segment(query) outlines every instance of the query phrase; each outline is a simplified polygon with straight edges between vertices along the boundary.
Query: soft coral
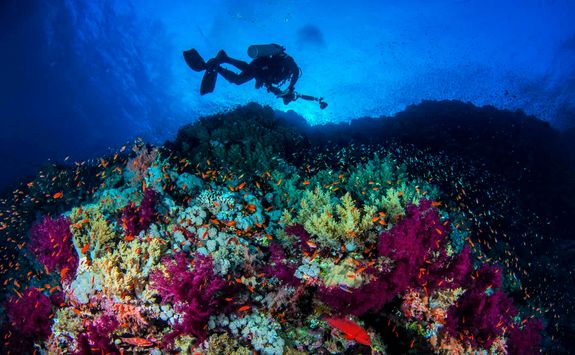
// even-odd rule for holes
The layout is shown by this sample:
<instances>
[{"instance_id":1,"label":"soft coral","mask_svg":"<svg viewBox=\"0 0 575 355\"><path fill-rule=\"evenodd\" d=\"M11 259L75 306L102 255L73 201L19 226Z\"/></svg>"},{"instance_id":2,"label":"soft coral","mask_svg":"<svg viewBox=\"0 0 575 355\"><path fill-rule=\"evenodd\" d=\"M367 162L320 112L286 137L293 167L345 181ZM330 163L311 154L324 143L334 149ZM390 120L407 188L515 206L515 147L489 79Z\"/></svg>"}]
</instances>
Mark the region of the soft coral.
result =
<instances>
[{"instance_id":1,"label":"soft coral","mask_svg":"<svg viewBox=\"0 0 575 355\"><path fill-rule=\"evenodd\" d=\"M222 292L226 284L225 280L214 272L211 258L198 253L193 262L193 268L189 269L190 261L182 251L173 256L174 260L164 259L165 271L157 270L150 275L152 285L161 295L163 303L172 302L176 311L182 314L183 318L174 325L174 331L164 337L164 344L169 345L174 338L182 334L192 334L201 341L205 339L206 335L205 327L210 315L214 314L220 307Z\"/></svg>"},{"instance_id":2,"label":"soft coral","mask_svg":"<svg viewBox=\"0 0 575 355\"><path fill-rule=\"evenodd\" d=\"M334 287L320 286L318 292L321 300L333 308L345 313L361 315L370 310L376 311L380 309L397 295L411 287L435 287L442 282L448 287L447 277L453 278L450 284L457 284L469 268L469 251L465 250L461 255L455 258L448 258L443 248L444 242L449 231L449 224L441 222L437 209L433 208L431 201L422 199L418 205L408 205L405 217L400 220L389 230L381 233L378 248L379 255L392 261L393 265L391 270L383 270L374 280L359 288L351 290ZM433 259L433 253L439 254L439 258Z\"/></svg>"},{"instance_id":3,"label":"soft coral","mask_svg":"<svg viewBox=\"0 0 575 355\"><path fill-rule=\"evenodd\" d=\"M78 265L78 255L72 243L72 234L70 230L70 220L62 216L54 220L49 216L45 216L42 221L32 226L30 233L30 239L29 248L40 263L50 271L59 271L63 277L63 281L69 281L74 278Z\"/></svg>"},{"instance_id":4,"label":"soft coral","mask_svg":"<svg viewBox=\"0 0 575 355\"><path fill-rule=\"evenodd\" d=\"M33 343L38 340L43 340L49 337L51 333L52 318L51 303L50 299L36 288L30 288L23 291L20 296L14 296L8 299L5 304L5 308L9 323L7 327L7 334L11 334L10 339L7 340L8 346L11 350L16 352L21 351L23 353L29 350L33 347Z\"/></svg>"}]
</instances>

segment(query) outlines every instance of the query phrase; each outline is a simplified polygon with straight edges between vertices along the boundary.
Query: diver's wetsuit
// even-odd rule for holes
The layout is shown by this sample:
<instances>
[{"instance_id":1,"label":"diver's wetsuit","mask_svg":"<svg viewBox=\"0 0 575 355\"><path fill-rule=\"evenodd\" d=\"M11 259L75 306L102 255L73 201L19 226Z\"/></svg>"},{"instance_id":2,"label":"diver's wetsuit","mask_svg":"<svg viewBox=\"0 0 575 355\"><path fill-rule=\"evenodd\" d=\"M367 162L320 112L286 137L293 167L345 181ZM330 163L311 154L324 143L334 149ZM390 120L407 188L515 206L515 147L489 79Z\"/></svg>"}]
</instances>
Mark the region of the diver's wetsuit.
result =
<instances>
[{"instance_id":1,"label":"diver's wetsuit","mask_svg":"<svg viewBox=\"0 0 575 355\"><path fill-rule=\"evenodd\" d=\"M299 68L292 57L284 53L281 53L276 55L257 58L253 60L249 63L228 57L223 58L218 62L231 64L242 71L238 74L225 68L218 67L218 73L222 75L228 81L235 84L240 85L252 79L256 79L256 88L260 89L263 85L271 92L279 96L283 91L275 85L280 85L289 79L290 81L288 88L289 92L292 92L299 77L300 72Z\"/></svg>"}]
</instances>

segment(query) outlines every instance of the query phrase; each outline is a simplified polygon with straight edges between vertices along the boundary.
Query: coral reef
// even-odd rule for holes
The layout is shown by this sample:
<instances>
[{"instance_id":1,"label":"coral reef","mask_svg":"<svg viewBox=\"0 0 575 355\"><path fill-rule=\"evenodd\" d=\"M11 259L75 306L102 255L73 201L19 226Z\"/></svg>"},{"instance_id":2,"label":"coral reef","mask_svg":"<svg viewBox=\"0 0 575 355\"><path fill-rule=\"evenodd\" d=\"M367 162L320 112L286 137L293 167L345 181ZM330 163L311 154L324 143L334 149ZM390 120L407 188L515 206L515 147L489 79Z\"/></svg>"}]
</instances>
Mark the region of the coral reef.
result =
<instances>
[{"instance_id":1,"label":"coral reef","mask_svg":"<svg viewBox=\"0 0 575 355\"><path fill-rule=\"evenodd\" d=\"M442 160L409 147L377 143L356 144L347 137L332 141L309 134L313 129L275 117L270 110L251 105L230 113L202 119L182 129L177 140L160 148L138 142L132 151L97 160L95 179L84 199L71 200L33 226L23 223L23 230L30 229L30 242L22 252L30 263L30 269L5 283L14 294L5 305L7 316L2 335L20 332L22 342L8 342L11 350L35 348L46 353L231 353L235 354L368 353L527 353L536 351L546 334L536 302L523 296L522 273L493 256L509 241L492 246L477 236L487 230L494 234L502 224L486 223L499 213L495 205L481 214L467 206L482 202L471 193L486 188L450 175ZM52 193L51 200L63 199L63 193Z\"/></svg>"}]
</instances>

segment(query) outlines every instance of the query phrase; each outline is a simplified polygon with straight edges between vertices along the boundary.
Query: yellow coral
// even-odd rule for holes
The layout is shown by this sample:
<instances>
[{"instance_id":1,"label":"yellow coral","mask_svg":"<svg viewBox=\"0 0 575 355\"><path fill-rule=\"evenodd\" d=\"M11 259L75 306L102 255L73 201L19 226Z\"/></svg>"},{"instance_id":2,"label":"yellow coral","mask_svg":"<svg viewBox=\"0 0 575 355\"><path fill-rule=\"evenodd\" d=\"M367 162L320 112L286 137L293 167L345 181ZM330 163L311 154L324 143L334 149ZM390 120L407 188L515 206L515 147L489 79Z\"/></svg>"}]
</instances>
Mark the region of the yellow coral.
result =
<instances>
[{"instance_id":1,"label":"yellow coral","mask_svg":"<svg viewBox=\"0 0 575 355\"><path fill-rule=\"evenodd\" d=\"M57 310L56 312L55 321L52 327L52 334L47 343L48 354L66 354L68 349L73 346L72 342L83 329L82 318L76 315L73 307L65 307Z\"/></svg>"},{"instance_id":2,"label":"yellow coral","mask_svg":"<svg viewBox=\"0 0 575 355\"><path fill-rule=\"evenodd\" d=\"M109 282L107 291L114 295L122 297L131 297L137 294L141 294L145 292L147 287L147 278L150 270L158 264L165 248L165 243L157 238L153 238L149 242L137 240L119 243L114 251L94 260L94 268L100 270L104 277Z\"/></svg>"},{"instance_id":3,"label":"yellow coral","mask_svg":"<svg viewBox=\"0 0 575 355\"><path fill-rule=\"evenodd\" d=\"M312 191L306 191L303 199L301 203L301 208L298 213L298 220L310 234L318 237L322 242L335 247L339 247L338 243L346 243L373 226L371 219L376 211L373 207L366 206L363 211L356 206L350 194L346 193L341 199L333 198L328 190L324 192L321 188L317 188Z\"/></svg>"},{"instance_id":4,"label":"yellow coral","mask_svg":"<svg viewBox=\"0 0 575 355\"><path fill-rule=\"evenodd\" d=\"M214 334L209 337L208 342L206 355L210 355L229 354L236 355L248 355L252 354L252 351L246 347L242 346L238 341L238 340L229 336L228 333L224 333L220 334Z\"/></svg>"},{"instance_id":5,"label":"yellow coral","mask_svg":"<svg viewBox=\"0 0 575 355\"><path fill-rule=\"evenodd\" d=\"M330 262L328 267L324 268L324 273L320 274L326 286L330 286L345 285L351 288L355 288L359 287L366 281L364 275L357 273L354 261L355 259L351 257L347 257L336 265Z\"/></svg>"},{"instance_id":6,"label":"yellow coral","mask_svg":"<svg viewBox=\"0 0 575 355\"><path fill-rule=\"evenodd\" d=\"M103 215L100 211L97 205L91 205L86 207L74 208L70 214L71 224L70 228L73 235L73 241L75 246L78 251L84 251L90 255L91 260L101 255L103 247L108 243L113 240L115 236L114 232Z\"/></svg>"}]
</instances>

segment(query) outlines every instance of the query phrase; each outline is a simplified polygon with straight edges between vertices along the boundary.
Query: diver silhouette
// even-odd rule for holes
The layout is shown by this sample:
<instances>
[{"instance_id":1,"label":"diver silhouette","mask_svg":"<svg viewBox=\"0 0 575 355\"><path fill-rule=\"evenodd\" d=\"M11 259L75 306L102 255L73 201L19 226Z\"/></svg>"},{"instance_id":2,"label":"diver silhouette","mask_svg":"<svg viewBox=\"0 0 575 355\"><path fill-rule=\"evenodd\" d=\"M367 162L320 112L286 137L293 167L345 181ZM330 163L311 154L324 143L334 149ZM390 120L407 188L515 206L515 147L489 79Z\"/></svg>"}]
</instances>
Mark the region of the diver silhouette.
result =
<instances>
[{"instance_id":1,"label":"diver silhouette","mask_svg":"<svg viewBox=\"0 0 575 355\"><path fill-rule=\"evenodd\" d=\"M183 52L184 58L189 67L196 71L205 71L200 90L201 95L213 92L218 74L220 74L229 82L240 85L254 79L256 90L264 86L268 91L283 99L285 105L299 98L319 102L321 110L328 106L324 99L296 93L294 89L301 72L294 59L285 52L285 48L277 44L268 44L266 45L253 45L248 48L248 55L253 59L250 63L229 57L223 50L219 51L216 57L205 62L196 50L192 49ZM239 74L220 65L229 64L240 70ZM280 89L288 80L289 84L286 89Z\"/></svg>"}]
</instances>

